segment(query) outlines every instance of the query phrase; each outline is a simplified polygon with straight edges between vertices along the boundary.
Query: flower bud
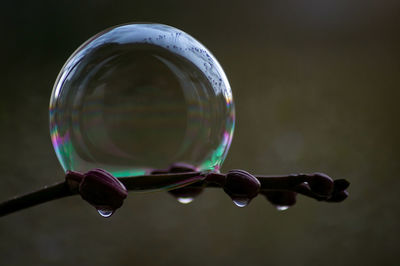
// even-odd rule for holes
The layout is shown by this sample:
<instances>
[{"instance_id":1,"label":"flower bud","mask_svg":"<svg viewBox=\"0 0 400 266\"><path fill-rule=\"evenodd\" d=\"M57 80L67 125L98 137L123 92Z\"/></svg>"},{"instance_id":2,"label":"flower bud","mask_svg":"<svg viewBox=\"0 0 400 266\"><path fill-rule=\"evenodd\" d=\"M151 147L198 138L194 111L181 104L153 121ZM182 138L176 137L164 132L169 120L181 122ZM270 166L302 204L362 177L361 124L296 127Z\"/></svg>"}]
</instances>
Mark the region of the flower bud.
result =
<instances>
[{"instance_id":1,"label":"flower bud","mask_svg":"<svg viewBox=\"0 0 400 266\"><path fill-rule=\"evenodd\" d=\"M311 190L315 193L322 196L328 196L332 194L334 186L334 182L333 181L328 175L321 173L313 173L315 174L310 174L310 178L308 179L308 183Z\"/></svg>"},{"instance_id":2,"label":"flower bud","mask_svg":"<svg viewBox=\"0 0 400 266\"><path fill-rule=\"evenodd\" d=\"M338 180L334 180L334 191L342 191L348 188L350 184L351 183L344 179L336 179Z\"/></svg>"},{"instance_id":3,"label":"flower bud","mask_svg":"<svg viewBox=\"0 0 400 266\"><path fill-rule=\"evenodd\" d=\"M230 170L226 176L224 187L224 191L231 197L234 202L240 201L248 203L255 197L256 197L260 189L261 185L258 179L249 173L243 170Z\"/></svg>"},{"instance_id":4,"label":"flower bud","mask_svg":"<svg viewBox=\"0 0 400 266\"><path fill-rule=\"evenodd\" d=\"M116 178L111 174L104 170L100 169L94 169L84 174L83 178L79 185L79 192L82 198L99 210L111 210L113 211L121 207L125 198L127 197L127 191L124 185Z\"/></svg>"},{"instance_id":5,"label":"flower bud","mask_svg":"<svg viewBox=\"0 0 400 266\"><path fill-rule=\"evenodd\" d=\"M348 196L349 195L347 191L345 190L349 187L350 183L347 180L343 179L338 179L334 181L334 188L332 194L327 200L329 202L340 202L346 199Z\"/></svg>"}]
</instances>

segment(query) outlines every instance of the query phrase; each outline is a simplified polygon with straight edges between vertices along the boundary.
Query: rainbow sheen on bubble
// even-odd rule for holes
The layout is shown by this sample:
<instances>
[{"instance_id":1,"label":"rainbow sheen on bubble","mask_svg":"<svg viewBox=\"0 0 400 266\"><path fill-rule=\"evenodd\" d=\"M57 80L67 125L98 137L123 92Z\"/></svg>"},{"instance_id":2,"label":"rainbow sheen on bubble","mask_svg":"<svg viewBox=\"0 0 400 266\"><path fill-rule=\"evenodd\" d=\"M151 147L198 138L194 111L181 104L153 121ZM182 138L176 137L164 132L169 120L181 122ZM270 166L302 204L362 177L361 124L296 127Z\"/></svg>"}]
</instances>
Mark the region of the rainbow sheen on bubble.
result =
<instances>
[{"instance_id":1,"label":"rainbow sheen on bubble","mask_svg":"<svg viewBox=\"0 0 400 266\"><path fill-rule=\"evenodd\" d=\"M152 169L163 169L178 161L196 166L200 170L219 170L228 152L234 130L235 116L231 89L228 81L220 65L212 54L201 44L192 37L176 28L159 24L128 24L108 29L92 37L74 52L62 69L55 83L50 100L50 134L55 151L63 169L84 172L94 168L103 168L118 177L139 175L147 173Z\"/></svg>"}]
</instances>

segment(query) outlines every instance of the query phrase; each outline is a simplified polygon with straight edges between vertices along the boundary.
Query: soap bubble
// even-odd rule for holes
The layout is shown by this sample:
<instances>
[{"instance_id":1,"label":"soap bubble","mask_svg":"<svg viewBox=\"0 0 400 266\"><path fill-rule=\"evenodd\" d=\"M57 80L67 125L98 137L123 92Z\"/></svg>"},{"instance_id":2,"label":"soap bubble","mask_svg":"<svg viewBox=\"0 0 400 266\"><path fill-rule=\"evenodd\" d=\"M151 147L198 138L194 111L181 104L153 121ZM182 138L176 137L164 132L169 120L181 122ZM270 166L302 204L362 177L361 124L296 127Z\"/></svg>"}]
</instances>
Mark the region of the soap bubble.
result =
<instances>
[{"instance_id":1,"label":"soap bubble","mask_svg":"<svg viewBox=\"0 0 400 266\"><path fill-rule=\"evenodd\" d=\"M159 24L128 24L110 28L94 36L77 49L67 61L58 76L53 89L50 102L50 134L55 151L63 169L84 172L94 168L103 168L117 177L141 175L147 173L152 169L160 169L167 168L174 163L181 162L193 165L199 170L213 170L218 171L226 156L231 142L235 119L232 95L229 83L221 67L215 58L205 47L192 37L176 28Z\"/></svg>"}]
</instances>

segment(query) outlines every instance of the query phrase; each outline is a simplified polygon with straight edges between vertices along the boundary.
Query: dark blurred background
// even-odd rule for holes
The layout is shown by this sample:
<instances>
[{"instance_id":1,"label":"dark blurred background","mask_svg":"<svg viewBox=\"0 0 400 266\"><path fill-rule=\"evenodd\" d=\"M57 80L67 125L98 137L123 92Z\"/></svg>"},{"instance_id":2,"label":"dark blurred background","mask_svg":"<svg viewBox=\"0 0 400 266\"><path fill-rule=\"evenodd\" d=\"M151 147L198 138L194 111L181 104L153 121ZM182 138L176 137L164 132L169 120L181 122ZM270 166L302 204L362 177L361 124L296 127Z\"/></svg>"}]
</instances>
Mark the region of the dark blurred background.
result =
<instances>
[{"instance_id":1,"label":"dark blurred background","mask_svg":"<svg viewBox=\"0 0 400 266\"><path fill-rule=\"evenodd\" d=\"M60 69L68 57L82 42L107 27L127 22L148 21L168 24L184 30L199 40L214 53L224 68L231 83L237 110L237 123L232 146L222 170L241 168L254 173L285 173L323 171L336 178L346 178L351 182L350 197L341 204L322 203L298 196L297 206L279 213L262 197L257 198L247 207L239 210L221 190L208 190L188 206L179 204L168 193L130 194L124 205L111 219L102 219L94 209L77 197L47 203L0 219L0 265L398 265L400 212L399 195L399 116L398 106L400 79L400 2L396 1L327 0L303 1L114 1L98 0L94 1L2 1L0 13L2 24L1 36L0 157L0 200L61 180L63 173L52 148L48 130L48 103L53 84Z\"/></svg>"}]
</instances>

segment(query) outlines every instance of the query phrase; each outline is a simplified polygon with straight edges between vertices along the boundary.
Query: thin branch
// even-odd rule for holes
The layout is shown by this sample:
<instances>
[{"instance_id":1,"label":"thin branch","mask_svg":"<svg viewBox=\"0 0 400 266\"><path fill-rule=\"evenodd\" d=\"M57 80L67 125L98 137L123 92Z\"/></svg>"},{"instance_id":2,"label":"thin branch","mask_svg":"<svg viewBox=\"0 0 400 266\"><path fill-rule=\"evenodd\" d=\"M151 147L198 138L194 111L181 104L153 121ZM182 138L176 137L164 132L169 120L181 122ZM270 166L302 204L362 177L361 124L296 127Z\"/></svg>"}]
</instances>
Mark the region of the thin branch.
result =
<instances>
[{"instance_id":1,"label":"thin branch","mask_svg":"<svg viewBox=\"0 0 400 266\"><path fill-rule=\"evenodd\" d=\"M43 187L43 188L24 195L14 197L6 201L0 203L0 216L4 216L13 212L27 208L43 203L53 200L73 195L77 194L77 192L72 192L66 182L60 182L52 185Z\"/></svg>"},{"instance_id":2,"label":"thin branch","mask_svg":"<svg viewBox=\"0 0 400 266\"><path fill-rule=\"evenodd\" d=\"M1 203L0 204L0 217L17 211L57 199L78 194L78 189L70 185L67 181L63 181L50 186L46 186L40 189L27 194L14 197ZM132 177L124 177L119 179L129 191L149 191L158 189L163 186L167 190L178 187L182 187L204 179L204 173L200 172L192 172L188 173L164 174L138 176Z\"/></svg>"},{"instance_id":3,"label":"thin branch","mask_svg":"<svg viewBox=\"0 0 400 266\"><path fill-rule=\"evenodd\" d=\"M158 190L162 188L166 190L175 190L181 188L203 188L208 187L219 188L224 187L224 183L225 174L221 174L206 172L194 171L192 172L155 174L129 177L123 177L118 179L126 188L129 191L141 191ZM79 194L78 186L74 185L67 181L57 183L27 194L15 197L0 203L0 216L4 216L11 213L49 201L73 195ZM309 182L315 179L316 174L292 174L290 175L259 175L255 176L261 184L260 191L289 191L298 193L315 199L320 201L322 200L329 201L330 195L321 195L310 189ZM333 189L333 192L340 192L347 188L349 184L346 180L340 179L337 187ZM319 176L324 174L317 173Z\"/></svg>"}]
</instances>

